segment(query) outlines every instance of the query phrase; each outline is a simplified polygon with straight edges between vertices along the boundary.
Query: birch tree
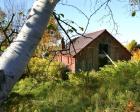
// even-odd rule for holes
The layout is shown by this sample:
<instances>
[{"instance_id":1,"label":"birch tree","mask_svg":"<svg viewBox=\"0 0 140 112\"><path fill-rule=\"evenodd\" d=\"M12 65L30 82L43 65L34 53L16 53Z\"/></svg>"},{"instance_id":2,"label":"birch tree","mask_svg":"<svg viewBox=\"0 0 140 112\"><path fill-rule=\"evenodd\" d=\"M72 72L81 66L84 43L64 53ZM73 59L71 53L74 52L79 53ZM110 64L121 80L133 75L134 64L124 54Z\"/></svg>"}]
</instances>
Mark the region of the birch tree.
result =
<instances>
[{"instance_id":1,"label":"birch tree","mask_svg":"<svg viewBox=\"0 0 140 112\"><path fill-rule=\"evenodd\" d=\"M8 94L11 90L14 85L18 80L21 76L24 71L24 69L32 55L36 47L40 40L40 37L42 37L43 31L44 31L47 24L50 16L56 5L59 1L60 0L36 0L33 5L33 7L32 7L28 18L26 23L25 23L17 37L10 45L2 55L1 54L0 61L0 102L4 101L7 98Z\"/></svg>"},{"instance_id":2,"label":"birch tree","mask_svg":"<svg viewBox=\"0 0 140 112\"><path fill-rule=\"evenodd\" d=\"M31 9L31 11L28 17L27 21L22 28L16 39L15 39L1 56L0 59L0 102L4 101L4 99L6 99L9 93L14 85L18 80L21 76L24 71L24 69L31 57L36 47L40 40L40 37L42 37L43 31L44 31L47 24L50 16L51 16L52 12L59 0L36 0ZM105 3L107 7L108 5L108 3L112 0L106 0L95 12L91 14L89 18L88 19L88 24L90 19ZM136 0L133 1L132 3L135 3Z\"/></svg>"}]
</instances>

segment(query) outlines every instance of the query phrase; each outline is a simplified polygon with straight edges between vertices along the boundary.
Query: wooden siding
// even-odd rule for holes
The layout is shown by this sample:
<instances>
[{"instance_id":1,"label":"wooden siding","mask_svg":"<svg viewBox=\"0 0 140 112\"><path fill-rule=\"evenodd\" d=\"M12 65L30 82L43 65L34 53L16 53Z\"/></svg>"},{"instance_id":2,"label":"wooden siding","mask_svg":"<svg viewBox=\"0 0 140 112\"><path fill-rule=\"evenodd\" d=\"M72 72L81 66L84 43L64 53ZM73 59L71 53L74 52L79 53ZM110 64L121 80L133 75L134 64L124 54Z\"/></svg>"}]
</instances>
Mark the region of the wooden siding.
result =
<instances>
[{"instance_id":1,"label":"wooden siding","mask_svg":"<svg viewBox=\"0 0 140 112\"><path fill-rule=\"evenodd\" d=\"M119 60L127 60L131 58L131 56L129 52L114 38L112 38L112 37L109 33L105 32L103 34L94 41L91 43L79 53L78 54L77 56L76 54L76 71L81 71L81 70L85 71L94 70L98 70L99 68L99 44L103 43L108 45L108 53L112 60L116 61Z\"/></svg>"},{"instance_id":2,"label":"wooden siding","mask_svg":"<svg viewBox=\"0 0 140 112\"><path fill-rule=\"evenodd\" d=\"M77 47L79 52L78 51L76 55L67 55L69 54L63 55L61 54L57 55L57 61L64 63L72 72L84 71L97 70L98 70L100 65L104 65L100 63L102 63L101 56L105 57L105 55L100 52L99 51L99 45L103 44L106 45L108 54L111 58L113 61L122 60L129 60L131 57L131 55L127 49L122 45L109 33L108 33L105 29L103 33L102 31L102 34L95 38L91 41L88 40L87 42L89 42L88 44L84 45L84 48L82 45L82 41L80 44L81 46L79 47ZM83 39L78 39L81 40L83 41ZM106 59L105 62L107 62ZM77 43L76 45L78 46ZM80 48L80 52L79 50Z\"/></svg>"}]
</instances>

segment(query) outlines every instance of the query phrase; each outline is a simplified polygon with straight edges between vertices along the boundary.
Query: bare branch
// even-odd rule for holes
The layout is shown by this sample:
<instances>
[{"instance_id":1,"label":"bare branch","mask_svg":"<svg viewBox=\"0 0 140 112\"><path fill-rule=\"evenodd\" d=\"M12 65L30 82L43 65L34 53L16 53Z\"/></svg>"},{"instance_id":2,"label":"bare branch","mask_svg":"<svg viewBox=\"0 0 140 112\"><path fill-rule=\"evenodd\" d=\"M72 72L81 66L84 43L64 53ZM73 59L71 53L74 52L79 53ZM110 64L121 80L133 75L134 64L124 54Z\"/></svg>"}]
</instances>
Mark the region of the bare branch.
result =
<instances>
[{"instance_id":1,"label":"bare branch","mask_svg":"<svg viewBox=\"0 0 140 112\"><path fill-rule=\"evenodd\" d=\"M110 18L114 20L112 20L115 28L117 26L114 18L113 15L112 11L108 4L110 4L108 3L112 1L110 0L105 0L104 2L100 4L101 5L94 9L94 12L91 13L91 15L87 16L82 10L77 7L73 5L61 3L61 5L65 5L73 8L80 12L83 16L84 14L84 16L87 20L87 21L86 25L82 34L81 34L76 31L75 32L76 34L84 36L84 35L86 32L90 23L90 21L93 16L94 15L105 6L106 7L108 7L109 11L110 14L107 15L112 17ZM63 20L59 20L68 26L71 26L69 27L74 28L70 25L68 24ZM94 7L99 3L99 0L96 0L95 2L95 6ZM89 1L92 2L91 0ZM116 29L118 29L117 27Z\"/></svg>"},{"instance_id":2,"label":"bare branch","mask_svg":"<svg viewBox=\"0 0 140 112\"><path fill-rule=\"evenodd\" d=\"M75 9L85 16L85 18L89 19L88 18L88 17L82 10L77 7L73 5L61 3L59 4L65 5L71 7Z\"/></svg>"},{"instance_id":3,"label":"bare branch","mask_svg":"<svg viewBox=\"0 0 140 112\"><path fill-rule=\"evenodd\" d=\"M70 45L71 43L74 50L75 54L76 52L73 42L68 34L59 21L59 19L56 15L54 11L53 13L53 17L54 16L58 24L64 32L68 38L70 42ZM70 46L69 45L69 47L70 47Z\"/></svg>"},{"instance_id":4,"label":"bare branch","mask_svg":"<svg viewBox=\"0 0 140 112\"><path fill-rule=\"evenodd\" d=\"M118 32L118 26L116 22L115 21L112 10L111 9L108 4L107 7L109 10L112 22L113 22L114 28L113 28L115 31L117 35Z\"/></svg>"},{"instance_id":5,"label":"bare branch","mask_svg":"<svg viewBox=\"0 0 140 112\"><path fill-rule=\"evenodd\" d=\"M89 16L87 21L87 25L86 26L83 34L86 32L89 25L91 19L93 15L97 13L103 6L108 4L111 0L107 0L102 4ZM96 2L97 4L97 1Z\"/></svg>"},{"instance_id":6,"label":"bare branch","mask_svg":"<svg viewBox=\"0 0 140 112\"><path fill-rule=\"evenodd\" d=\"M5 33L7 30L10 26L13 21L15 14L13 14L11 18L11 19L8 24L4 30Z\"/></svg>"}]
</instances>

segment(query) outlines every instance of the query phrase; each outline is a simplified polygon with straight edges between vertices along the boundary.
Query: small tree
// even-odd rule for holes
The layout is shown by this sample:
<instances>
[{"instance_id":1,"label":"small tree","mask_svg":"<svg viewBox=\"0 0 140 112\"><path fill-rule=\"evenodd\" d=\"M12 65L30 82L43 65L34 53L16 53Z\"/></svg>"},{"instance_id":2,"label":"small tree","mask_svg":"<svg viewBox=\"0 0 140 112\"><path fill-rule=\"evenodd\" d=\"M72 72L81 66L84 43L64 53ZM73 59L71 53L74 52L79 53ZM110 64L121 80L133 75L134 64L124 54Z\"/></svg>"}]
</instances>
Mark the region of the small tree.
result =
<instances>
[{"instance_id":1,"label":"small tree","mask_svg":"<svg viewBox=\"0 0 140 112\"><path fill-rule=\"evenodd\" d=\"M134 40L133 40L125 47L131 52L136 48L137 44L138 43Z\"/></svg>"}]
</instances>

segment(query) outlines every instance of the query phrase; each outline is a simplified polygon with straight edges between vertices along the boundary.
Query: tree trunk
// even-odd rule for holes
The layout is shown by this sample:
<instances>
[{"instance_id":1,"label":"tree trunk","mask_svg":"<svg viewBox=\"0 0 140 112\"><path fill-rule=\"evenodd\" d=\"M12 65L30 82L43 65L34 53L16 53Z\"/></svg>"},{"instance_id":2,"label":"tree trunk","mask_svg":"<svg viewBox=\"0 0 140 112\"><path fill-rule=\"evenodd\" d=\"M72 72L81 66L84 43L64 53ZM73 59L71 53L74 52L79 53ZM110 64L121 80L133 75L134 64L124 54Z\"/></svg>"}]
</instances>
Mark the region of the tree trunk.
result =
<instances>
[{"instance_id":1,"label":"tree trunk","mask_svg":"<svg viewBox=\"0 0 140 112\"><path fill-rule=\"evenodd\" d=\"M8 94L11 90L14 85L19 79L23 73L25 68L35 49L41 38L47 24L50 16L54 8L59 1L60 0L36 0L32 8L26 23L24 25L17 37L6 50L2 55L0 58L0 104L6 97L7 99Z\"/></svg>"}]
</instances>

